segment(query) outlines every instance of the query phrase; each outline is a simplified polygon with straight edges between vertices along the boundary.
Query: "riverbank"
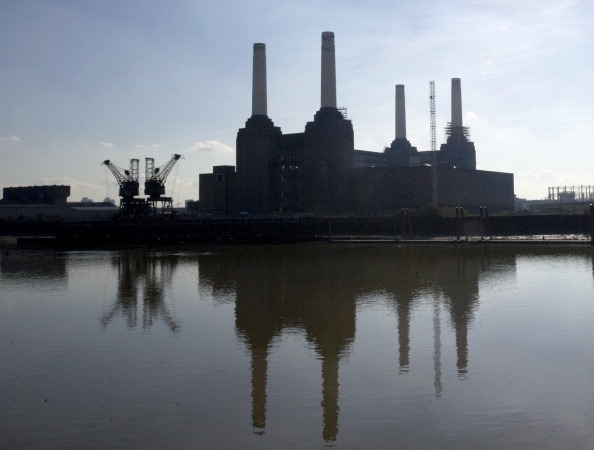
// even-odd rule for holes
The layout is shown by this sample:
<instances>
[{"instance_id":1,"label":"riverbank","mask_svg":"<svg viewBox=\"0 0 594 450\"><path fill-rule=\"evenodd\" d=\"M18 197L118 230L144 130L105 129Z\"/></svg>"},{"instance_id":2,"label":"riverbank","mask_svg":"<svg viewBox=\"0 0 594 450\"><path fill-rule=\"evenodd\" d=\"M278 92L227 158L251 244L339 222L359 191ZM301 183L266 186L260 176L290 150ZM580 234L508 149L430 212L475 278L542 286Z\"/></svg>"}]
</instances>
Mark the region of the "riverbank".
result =
<instances>
[{"instance_id":1,"label":"riverbank","mask_svg":"<svg viewBox=\"0 0 594 450\"><path fill-rule=\"evenodd\" d=\"M589 243L591 238L593 218L590 214L565 215L475 216L443 217L437 215L405 213L391 216L271 217L220 219L167 220L156 218L152 220L132 221L74 222L32 222L28 223L0 222L0 236L6 236L0 242L0 246L23 245L82 247L180 245L190 244L266 244L317 241L351 242L355 241L374 242L391 242L437 241L498 243L516 240L545 242L547 241Z\"/></svg>"}]
</instances>

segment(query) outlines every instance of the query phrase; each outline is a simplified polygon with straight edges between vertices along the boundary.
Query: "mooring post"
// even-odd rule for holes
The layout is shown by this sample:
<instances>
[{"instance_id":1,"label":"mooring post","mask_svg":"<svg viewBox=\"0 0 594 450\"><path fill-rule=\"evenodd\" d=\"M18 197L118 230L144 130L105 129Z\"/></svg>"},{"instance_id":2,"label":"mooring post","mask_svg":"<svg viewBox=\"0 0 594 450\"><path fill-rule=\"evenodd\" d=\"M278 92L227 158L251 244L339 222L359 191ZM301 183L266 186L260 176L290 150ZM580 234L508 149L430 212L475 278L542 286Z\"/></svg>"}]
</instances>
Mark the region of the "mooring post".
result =
<instances>
[{"instance_id":1,"label":"mooring post","mask_svg":"<svg viewBox=\"0 0 594 450\"><path fill-rule=\"evenodd\" d=\"M481 217L481 241L485 239L485 218L483 214L483 212L485 208L484 206L479 206L480 213Z\"/></svg>"},{"instance_id":2,"label":"mooring post","mask_svg":"<svg viewBox=\"0 0 594 450\"><path fill-rule=\"evenodd\" d=\"M484 207L485 215L485 219L487 231L488 235L490 240L492 240L492 232L490 224L488 209L488 207L486 206Z\"/></svg>"},{"instance_id":3,"label":"mooring post","mask_svg":"<svg viewBox=\"0 0 594 450\"><path fill-rule=\"evenodd\" d=\"M456 240L459 241L460 239L460 208L458 207L455 208L456 216Z\"/></svg>"},{"instance_id":4,"label":"mooring post","mask_svg":"<svg viewBox=\"0 0 594 450\"><path fill-rule=\"evenodd\" d=\"M591 241L591 245L594 245L594 205L592 204L591 203L589 207L590 213L590 231Z\"/></svg>"},{"instance_id":5,"label":"mooring post","mask_svg":"<svg viewBox=\"0 0 594 450\"><path fill-rule=\"evenodd\" d=\"M413 232L411 222L411 217L409 213L407 208L406 214L408 234L410 239L414 238L413 237Z\"/></svg>"},{"instance_id":6,"label":"mooring post","mask_svg":"<svg viewBox=\"0 0 594 450\"><path fill-rule=\"evenodd\" d=\"M461 207L460 208L461 214L460 212L461 217L462 227L466 241L470 240L469 239L468 233L466 225L466 219L464 213L464 209L465 208Z\"/></svg>"}]
</instances>

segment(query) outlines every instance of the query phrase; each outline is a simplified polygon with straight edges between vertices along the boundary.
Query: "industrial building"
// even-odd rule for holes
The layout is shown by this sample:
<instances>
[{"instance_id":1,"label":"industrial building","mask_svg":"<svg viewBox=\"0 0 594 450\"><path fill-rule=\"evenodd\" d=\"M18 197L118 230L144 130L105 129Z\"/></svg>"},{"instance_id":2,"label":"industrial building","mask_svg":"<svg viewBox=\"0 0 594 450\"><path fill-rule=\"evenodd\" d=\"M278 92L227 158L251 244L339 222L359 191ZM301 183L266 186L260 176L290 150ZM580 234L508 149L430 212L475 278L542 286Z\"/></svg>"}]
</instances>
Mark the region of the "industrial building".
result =
<instances>
[{"instance_id":1,"label":"industrial building","mask_svg":"<svg viewBox=\"0 0 594 450\"><path fill-rule=\"evenodd\" d=\"M286 213L341 214L383 214L396 212L402 208L462 207L472 211L486 205L491 211L512 211L514 206L514 174L477 170L475 147L462 120L461 82L459 78L452 78L451 121L446 128L447 141L437 150L419 151L406 139L406 123L404 85L396 85L396 117L395 138L390 147L380 152L355 150L353 125L337 106L334 33L323 31L321 49L321 104L312 121L307 123L303 133L283 134L268 116L267 105L266 44L256 43L253 49L252 115L238 132L236 143L236 166L215 166L211 174L200 174L200 196L199 209L203 213L220 215ZM436 141L432 132L432 148Z\"/></svg>"},{"instance_id":2,"label":"industrial building","mask_svg":"<svg viewBox=\"0 0 594 450\"><path fill-rule=\"evenodd\" d=\"M15 221L60 221L67 220L78 221L82 220L91 221L98 221L112 218L118 209L113 203L107 201L97 202L88 199L80 202L66 202L72 189L68 185L55 185L45 186L30 186L8 187L3 188L3 197L0 201L0 220Z\"/></svg>"},{"instance_id":3,"label":"industrial building","mask_svg":"<svg viewBox=\"0 0 594 450\"><path fill-rule=\"evenodd\" d=\"M0 201L0 204L19 204L23 205L27 204L62 205L66 205L67 199L70 195L70 186L60 185L53 185L49 186L31 186L9 187L3 188L3 197Z\"/></svg>"}]
</instances>

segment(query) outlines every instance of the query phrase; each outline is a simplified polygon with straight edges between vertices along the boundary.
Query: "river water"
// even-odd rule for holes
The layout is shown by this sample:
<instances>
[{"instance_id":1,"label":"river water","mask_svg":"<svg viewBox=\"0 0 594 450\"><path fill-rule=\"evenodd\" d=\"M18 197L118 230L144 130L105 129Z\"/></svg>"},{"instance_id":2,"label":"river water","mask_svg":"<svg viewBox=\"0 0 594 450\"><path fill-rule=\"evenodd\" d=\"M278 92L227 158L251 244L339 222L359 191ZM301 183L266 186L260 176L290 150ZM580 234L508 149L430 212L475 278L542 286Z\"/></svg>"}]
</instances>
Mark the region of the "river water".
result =
<instances>
[{"instance_id":1,"label":"river water","mask_svg":"<svg viewBox=\"0 0 594 450\"><path fill-rule=\"evenodd\" d=\"M591 448L594 441L594 250L589 246L445 244L420 245L316 244L276 246L241 246L76 252L9 249L0 256L0 448L403 448L410 449Z\"/></svg>"}]
</instances>

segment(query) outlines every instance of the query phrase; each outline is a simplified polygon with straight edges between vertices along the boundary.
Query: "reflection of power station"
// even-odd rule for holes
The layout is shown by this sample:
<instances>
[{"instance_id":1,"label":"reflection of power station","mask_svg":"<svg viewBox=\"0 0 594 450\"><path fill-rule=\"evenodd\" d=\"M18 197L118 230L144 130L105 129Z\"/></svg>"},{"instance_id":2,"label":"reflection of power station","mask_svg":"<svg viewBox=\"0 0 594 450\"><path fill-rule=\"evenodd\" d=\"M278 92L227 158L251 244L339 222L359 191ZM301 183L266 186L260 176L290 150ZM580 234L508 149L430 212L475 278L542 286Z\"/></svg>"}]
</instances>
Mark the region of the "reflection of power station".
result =
<instances>
[{"instance_id":1,"label":"reflection of power station","mask_svg":"<svg viewBox=\"0 0 594 450\"><path fill-rule=\"evenodd\" d=\"M426 303L427 295L432 299L434 390L438 398L442 392L442 310L450 315L456 346L456 372L462 380L468 374L468 331L478 300L478 280L485 268L482 255L453 252L435 247L429 253L423 248L403 248L395 253L392 248L375 247L337 253L321 252L317 246L294 246L273 249L253 248L248 254L237 248L222 249L216 258L204 257L199 260L200 281L227 299L231 288L235 293L236 330L246 345L251 362L252 425L255 433L262 434L266 429L268 411L267 407L268 359L275 341L287 330L300 330L319 357L321 368L322 437L328 442L336 441L339 430L340 404L340 367L342 358L348 354L355 337L358 299L378 294L393 299L393 307L397 316L399 368L401 373L410 373L411 345L411 313L419 301Z\"/></svg>"},{"instance_id":2,"label":"reflection of power station","mask_svg":"<svg viewBox=\"0 0 594 450\"><path fill-rule=\"evenodd\" d=\"M332 271L324 259L316 258L304 260L289 250L274 258L262 258L258 253L248 257L234 274L236 293L236 327L249 349L252 357L252 424L256 433L263 433L266 427L267 379L267 360L273 340L286 328L304 330L307 339L320 357L321 369L323 427L322 434L325 441L335 441L338 433L339 403L339 368L341 356L347 353L355 335L356 302L354 292L349 284L328 286ZM203 264L199 268L203 274Z\"/></svg>"},{"instance_id":3,"label":"reflection of power station","mask_svg":"<svg viewBox=\"0 0 594 450\"><path fill-rule=\"evenodd\" d=\"M396 132L394 142L382 152L355 149L353 124L337 105L334 32L323 32L321 47L321 106L302 133L284 134L267 114L266 48L264 43L253 44L252 114L237 134L236 151L236 166L214 166L212 174L200 174L200 210L205 213L226 214L242 212L257 213L299 212L316 213L372 213L393 212L404 207L417 208L462 206L471 210L487 204L492 211L513 209L514 195L513 174L476 170L476 152L467 127L462 122L461 78L451 78L452 117L446 128L447 141L436 150L433 138L431 150L419 151L407 140L404 92L404 85L396 85Z\"/></svg>"}]
</instances>

